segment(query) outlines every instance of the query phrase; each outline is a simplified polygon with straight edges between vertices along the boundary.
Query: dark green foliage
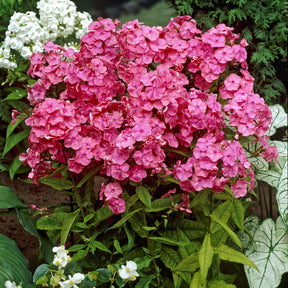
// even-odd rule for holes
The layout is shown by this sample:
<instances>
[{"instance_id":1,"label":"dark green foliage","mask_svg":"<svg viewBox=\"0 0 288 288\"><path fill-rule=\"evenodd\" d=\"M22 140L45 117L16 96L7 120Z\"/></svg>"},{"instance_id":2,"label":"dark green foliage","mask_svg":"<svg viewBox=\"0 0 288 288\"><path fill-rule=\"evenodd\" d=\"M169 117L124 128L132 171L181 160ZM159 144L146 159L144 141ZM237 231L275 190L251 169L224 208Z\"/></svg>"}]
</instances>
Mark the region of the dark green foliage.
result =
<instances>
[{"instance_id":1,"label":"dark green foliage","mask_svg":"<svg viewBox=\"0 0 288 288\"><path fill-rule=\"evenodd\" d=\"M251 0L178 0L166 0L176 11L178 15L191 15L196 21L199 27L202 31L206 31L220 23L224 23L228 26L233 27L235 32L240 34L240 39L245 38L250 45L247 47L249 71L255 79L255 92L264 97L267 104L271 105L277 103L286 106L287 102L287 73L287 61L287 34L288 30L287 23L287 16L286 1L282 0L269 0L265 1Z\"/></svg>"},{"instance_id":2,"label":"dark green foliage","mask_svg":"<svg viewBox=\"0 0 288 288\"><path fill-rule=\"evenodd\" d=\"M33 0L0 0L0 39L1 43L4 40L5 36L5 31L6 31L9 24L10 18L14 13L15 11L24 13L27 11L35 11L36 13L36 5L37 1Z\"/></svg>"}]
</instances>

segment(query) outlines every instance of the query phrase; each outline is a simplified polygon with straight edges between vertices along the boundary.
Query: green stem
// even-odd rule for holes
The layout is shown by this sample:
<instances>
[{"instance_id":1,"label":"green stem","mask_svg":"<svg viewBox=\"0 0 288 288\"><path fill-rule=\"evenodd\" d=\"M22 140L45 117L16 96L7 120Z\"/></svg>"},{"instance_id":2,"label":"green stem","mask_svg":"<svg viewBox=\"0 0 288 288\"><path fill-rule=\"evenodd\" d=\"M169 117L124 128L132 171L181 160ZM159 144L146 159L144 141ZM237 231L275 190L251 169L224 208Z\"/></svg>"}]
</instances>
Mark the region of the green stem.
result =
<instances>
[{"instance_id":1,"label":"green stem","mask_svg":"<svg viewBox=\"0 0 288 288\"><path fill-rule=\"evenodd\" d=\"M151 246L151 242L149 237L149 233L147 231L146 234L147 245L150 252L150 254L153 259L153 263L155 271L157 276L157 282L159 287L161 282L160 279L158 271L157 273L158 268L157 270L157 265L155 260ZM145 212L146 211L142 210L143 213L144 225L147 226L147 221L146 217Z\"/></svg>"}]
</instances>

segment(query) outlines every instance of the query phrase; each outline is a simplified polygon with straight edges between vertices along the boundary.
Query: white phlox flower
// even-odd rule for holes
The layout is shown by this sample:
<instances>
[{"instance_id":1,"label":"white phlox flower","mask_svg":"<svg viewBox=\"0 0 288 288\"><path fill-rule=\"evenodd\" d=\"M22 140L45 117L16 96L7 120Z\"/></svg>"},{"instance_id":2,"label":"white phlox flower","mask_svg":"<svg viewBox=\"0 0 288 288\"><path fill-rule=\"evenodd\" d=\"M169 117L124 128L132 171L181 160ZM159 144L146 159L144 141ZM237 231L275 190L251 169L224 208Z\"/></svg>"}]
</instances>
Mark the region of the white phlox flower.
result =
<instances>
[{"instance_id":1,"label":"white phlox flower","mask_svg":"<svg viewBox=\"0 0 288 288\"><path fill-rule=\"evenodd\" d=\"M68 278L70 278L66 280L62 282L61 280L59 283L59 284L61 288L80 288L75 284L80 284L85 277L83 274L79 273L75 273L73 276L69 275Z\"/></svg>"},{"instance_id":2,"label":"white phlox flower","mask_svg":"<svg viewBox=\"0 0 288 288\"><path fill-rule=\"evenodd\" d=\"M119 276L125 281L135 281L136 279L139 275L136 270L137 270L137 264L133 261L127 261L126 263L126 267L125 265L121 265L121 267L118 271Z\"/></svg>"},{"instance_id":3,"label":"white phlox flower","mask_svg":"<svg viewBox=\"0 0 288 288\"><path fill-rule=\"evenodd\" d=\"M4 283L5 288L21 288L21 286L17 286L15 282L12 282L8 280Z\"/></svg>"},{"instance_id":4,"label":"white phlox flower","mask_svg":"<svg viewBox=\"0 0 288 288\"><path fill-rule=\"evenodd\" d=\"M63 245L62 246L56 247L53 248L52 251L57 254L54 257L53 264L57 266L58 266L59 269L63 268L72 260L70 256L68 254L68 249L67 251Z\"/></svg>"}]
</instances>

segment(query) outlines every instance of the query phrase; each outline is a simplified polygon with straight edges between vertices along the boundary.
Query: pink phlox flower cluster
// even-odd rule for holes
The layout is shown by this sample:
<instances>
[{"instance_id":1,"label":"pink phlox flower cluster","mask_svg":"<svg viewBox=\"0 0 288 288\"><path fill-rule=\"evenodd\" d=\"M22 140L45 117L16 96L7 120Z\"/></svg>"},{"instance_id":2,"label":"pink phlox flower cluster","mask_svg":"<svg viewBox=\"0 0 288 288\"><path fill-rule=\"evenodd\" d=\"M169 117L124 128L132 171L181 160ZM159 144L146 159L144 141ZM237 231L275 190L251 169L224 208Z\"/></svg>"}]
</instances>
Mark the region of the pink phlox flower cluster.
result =
<instances>
[{"instance_id":1,"label":"pink phlox flower cluster","mask_svg":"<svg viewBox=\"0 0 288 288\"><path fill-rule=\"evenodd\" d=\"M101 18L90 24L88 33L82 37L79 51L67 50L51 42L44 45L45 53L34 53L30 59L31 65L28 73L38 81L32 86L28 86L28 99L34 108L30 117L26 120L26 124L31 127L28 152L21 154L21 159L33 169L29 176L34 181L52 171L52 161L67 164L70 172L80 174L96 166L102 165L100 173L105 174L112 181L100 190L101 199L108 203L114 213L122 213L125 209L121 185L129 180L140 182L154 175L173 175L179 182L183 193L181 209L189 209L189 192L211 189L221 193L228 183L236 197L241 197L254 187L254 176L238 138L254 135L257 140L264 142L261 154L268 161L276 157L277 152L264 141L271 118L271 113L268 107L260 97L253 92L253 79L247 70L245 47L248 43L243 39L236 45L239 35L232 33L233 29L222 24L203 33L196 27L196 22L189 16L180 16L172 19L166 27L148 27L136 20L127 22L120 29L118 20L105 19ZM232 140L225 133L224 113L228 116L237 136ZM241 73L225 75L231 65L235 71L238 66ZM179 151L188 156L177 156L173 151Z\"/></svg>"},{"instance_id":2,"label":"pink phlox flower cluster","mask_svg":"<svg viewBox=\"0 0 288 288\"><path fill-rule=\"evenodd\" d=\"M99 196L100 200L104 200L106 204L107 202L109 206L109 207L112 211L115 214L119 214L124 212L126 208L125 203L125 201L121 198L120 197L123 193L123 191L121 185L117 182L111 182L106 185L106 187L103 183Z\"/></svg>"}]
</instances>

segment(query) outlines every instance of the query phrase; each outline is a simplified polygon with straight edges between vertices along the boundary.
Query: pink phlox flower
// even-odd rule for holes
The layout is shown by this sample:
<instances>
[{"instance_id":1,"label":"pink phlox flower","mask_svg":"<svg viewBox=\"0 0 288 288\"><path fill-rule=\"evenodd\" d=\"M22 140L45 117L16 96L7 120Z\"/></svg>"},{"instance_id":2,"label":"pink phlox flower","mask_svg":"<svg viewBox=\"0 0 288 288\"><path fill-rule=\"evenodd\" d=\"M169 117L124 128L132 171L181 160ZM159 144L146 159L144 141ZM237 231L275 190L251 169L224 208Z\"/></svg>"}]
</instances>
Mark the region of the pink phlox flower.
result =
<instances>
[{"instance_id":1,"label":"pink phlox flower","mask_svg":"<svg viewBox=\"0 0 288 288\"><path fill-rule=\"evenodd\" d=\"M42 79L38 79L38 81L32 86L27 85L28 94L27 98L31 105L36 105L39 103L43 102L45 99L45 97L47 89L47 85L45 85L43 80Z\"/></svg>"},{"instance_id":2,"label":"pink phlox flower","mask_svg":"<svg viewBox=\"0 0 288 288\"><path fill-rule=\"evenodd\" d=\"M231 185L231 190L236 198L244 197L247 194L248 190L248 186L247 188L248 181L245 179L238 179L235 183Z\"/></svg>"},{"instance_id":3,"label":"pink phlox flower","mask_svg":"<svg viewBox=\"0 0 288 288\"><path fill-rule=\"evenodd\" d=\"M129 177L129 171L130 165L127 163L123 163L122 165L116 164L111 164L109 168L110 170L110 174L114 179L119 180L123 180Z\"/></svg>"},{"instance_id":4,"label":"pink phlox flower","mask_svg":"<svg viewBox=\"0 0 288 288\"><path fill-rule=\"evenodd\" d=\"M277 149L277 147L275 146L267 146L269 147L265 147L267 148L263 150L265 151L259 154L268 162L271 162L274 158L276 166L277 164L277 159L279 155Z\"/></svg>"},{"instance_id":5,"label":"pink phlox flower","mask_svg":"<svg viewBox=\"0 0 288 288\"><path fill-rule=\"evenodd\" d=\"M187 207L190 207L189 195L187 194L182 193L181 198L183 201L175 206L181 211L184 211L189 214L193 213L191 212L193 211L189 208Z\"/></svg>"},{"instance_id":6,"label":"pink phlox flower","mask_svg":"<svg viewBox=\"0 0 288 288\"><path fill-rule=\"evenodd\" d=\"M132 134L136 141L143 141L145 137L151 135L151 126L148 124L137 124L131 129Z\"/></svg>"},{"instance_id":7,"label":"pink phlox flower","mask_svg":"<svg viewBox=\"0 0 288 288\"><path fill-rule=\"evenodd\" d=\"M201 113L205 113L206 111L207 106L204 101L203 101L200 99L192 99L189 104L188 107L188 109L191 115L196 115Z\"/></svg>"},{"instance_id":8,"label":"pink phlox flower","mask_svg":"<svg viewBox=\"0 0 288 288\"><path fill-rule=\"evenodd\" d=\"M184 181L191 177L192 177L193 173L192 170L193 164L192 166L192 161L189 161L189 158L188 161L184 164L181 163L181 161L177 161L177 162L173 170L174 172L175 179L182 181Z\"/></svg>"},{"instance_id":9,"label":"pink phlox flower","mask_svg":"<svg viewBox=\"0 0 288 288\"><path fill-rule=\"evenodd\" d=\"M183 39L188 40L192 38L196 34L202 33L201 32L200 30L196 28L196 21L193 19L192 19L189 21L183 22L181 26L179 31L180 33L180 35Z\"/></svg>"},{"instance_id":10,"label":"pink phlox flower","mask_svg":"<svg viewBox=\"0 0 288 288\"><path fill-rule=\"evenodd\" d=\"M208 44L212 47L215 48L224 47L225 45L226 40L225 35L220 34L217 28L212 28L202 35L202 40L203 42Z\"/></svg>"},{"instance_id":11,"label":"pink phlox flower","mask_svg":"<svg viewBox=\"0 0 288 288\"><path fill-rule=\"evenodd\" d=\"M234 56L233 51L231 47L232 46L225 45L223 48L219 48L215 53L214 57L218 60L218 62L222 64L226 64L228 62L233 60Z\"/></svg>"},{"instance_id":12,"label":"pink phlox flower","mask_svg":"<svg viewBox=\"0 0 288 288\"><path fill-rule=\"evenodd\" d=\"M130 179L135 182L139 182L145 178L147 177L147 173L145 169L142 166L138 165L133 165L129 172L129 179Z\"/></svg>"},{"instance_id":13,"label":"pink phlox flower","mask_svg":"<svg viewBox=\"0 0 288 288\"><path fill-rule=\"evenodd\" d=\"M111 198L118 198L121 194L122 196L123 191L121 185L120 186L119 182L112 182L112 183L105 184L107 185L102 184L100 194L100 200L103 200L103 196L105 196L105 201L110 201Z\"/></svg>"},{"instance_id":14,"label":"pink phlox flower","mask_svg":"<svg viewBox=\"0 0 288 288\"><path fill-rule=\"evenodd\" d=\"M82 146L82 139L78 132L74 130L72 130L68 133L66 134L64 143L65 147L74 149L75 150L79 150Z\"/></svg>"},{"instance_id":15,"label":"pink phlox flower","mask_svg":"<svg viewBox=\"0 0 288 288\"><path fill-rule=\"evenodd\" d=\"M76 151L75 160L78 163L84 166L88 166L86 165L90 164L92 157L93 159L93 154L91 150L83 147L82 147Z\"/></svg>"},{"instance_id":16,"label":"pink phlox flower","mask_svg":"<svg viewBox=\"0 0 288 288\"><path fill-rule=\"evenodd\" d=\"M115 214L120 214L125 212L126 208L125 201L123 199L119 198L116 198L114 197L109 200L108 205L111 211Z\"/></svg>"},{"instance_id":17,"label":"pink phlox flower","mask_svg":"<svg viewBox=\"0 0 288 288\"><path fill-rule=\"evenodd\" d=\"M229 91L236 91L239 87L241 83L241 77L234 73L231 74L226 78L224 82L225 88Z\"/></svg>"},{"instance_id":18,"label":"pink phlox flower","mask_svg":"<svg viewBox=\"0 0 288 288\"><path fill-rule=\"evenodd\" d=\"M136 141L135 137L132 134L132 129L126 128L128 129L123 130L118 136L115 143L118 148L122 148L133 147L133 145Z\"/></svg>"},{"instance_id":19,"label":"pink phlox flower","mask_svg":"<svg viewBox=\"0 0 288 288\"><path fill-rule=\"evenodd\" d=\"M166 132L163 136L163 137L168 143L168 145L174 148L177 148L179 143L178 142L176 136L171 132Z\"/></svg>"},{"instance_id":20,"label":"pink phlox flower","mask_svg":"<svg viewBox=\"0 0 288 288\"><path fill-rule=\"evenodd\" d=\"M128 159L130 155L130 151L129 151L126 149L121 149L115 148L111 156L111 159L113 163L121 165L124 164L127 159Z\"/></svg>"}]
</instances>

